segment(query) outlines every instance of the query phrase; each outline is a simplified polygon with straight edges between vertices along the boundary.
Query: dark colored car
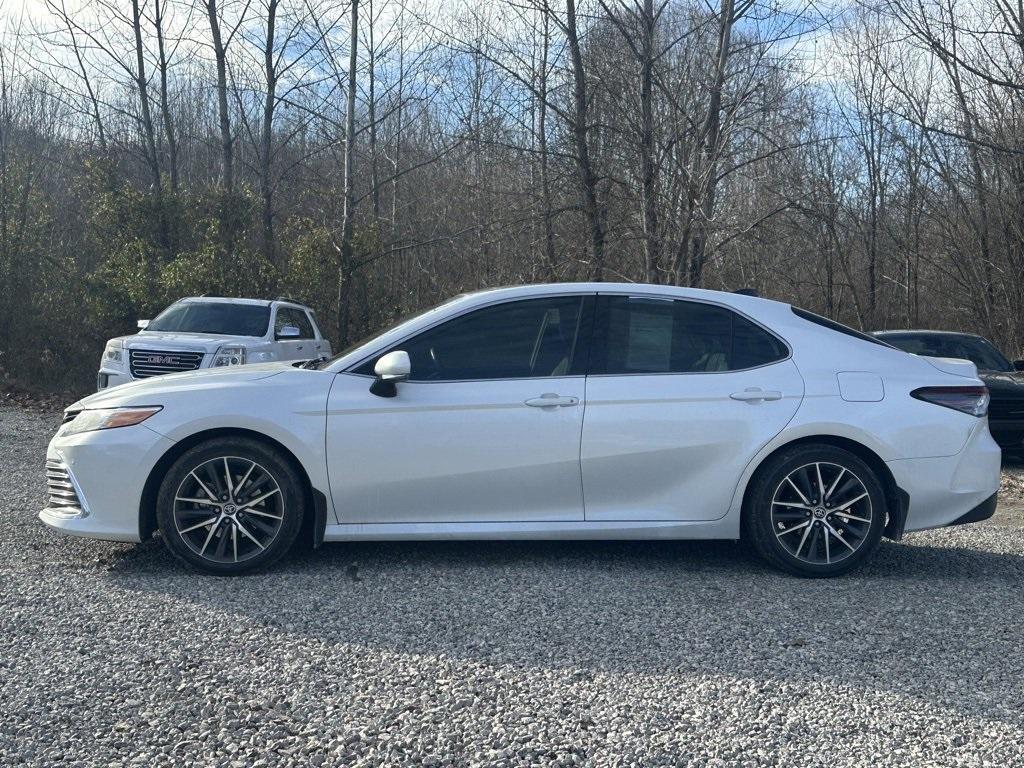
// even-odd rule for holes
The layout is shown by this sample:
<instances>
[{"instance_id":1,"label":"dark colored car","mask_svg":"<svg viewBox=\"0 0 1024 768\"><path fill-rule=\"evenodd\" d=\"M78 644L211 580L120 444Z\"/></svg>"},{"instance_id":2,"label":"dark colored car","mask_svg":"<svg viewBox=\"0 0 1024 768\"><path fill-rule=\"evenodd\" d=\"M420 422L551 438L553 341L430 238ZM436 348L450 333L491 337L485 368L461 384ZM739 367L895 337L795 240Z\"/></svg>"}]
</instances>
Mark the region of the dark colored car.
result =
<instances>
[{"instance_id":1,"label":"dark colored car","mask_svg":"<svg viewBox=\"0 0 1024 768\"><path fill-rule=\"evenodd\" d=\"M925 356L968 359L977 366L979 376L986 384L990 392L989 423L992 436L1006 452L1024 454L1024 359L1011 363L988 339L972 334L938 331L899 330L875 332L875 336L904 351Z\"/></svg>"}]
</instances>

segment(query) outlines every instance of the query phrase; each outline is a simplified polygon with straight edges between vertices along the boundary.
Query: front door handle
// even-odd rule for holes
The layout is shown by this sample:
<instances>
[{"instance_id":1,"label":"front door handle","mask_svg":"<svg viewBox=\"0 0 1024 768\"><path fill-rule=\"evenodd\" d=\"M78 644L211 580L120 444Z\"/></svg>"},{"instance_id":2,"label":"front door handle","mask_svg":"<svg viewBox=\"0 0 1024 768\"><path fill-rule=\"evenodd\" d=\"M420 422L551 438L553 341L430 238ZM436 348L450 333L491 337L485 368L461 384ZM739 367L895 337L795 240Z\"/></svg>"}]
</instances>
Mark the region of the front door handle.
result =
<instances>
[{"instance_id":1,"label":"front door handle","mask_svg":"<svg viewBox=\"0 0 1024 768\"><path fill-rule=\"evenodd\" d=\"M578 405L579 399L575 397L561 396L555 393L545 393L540 396L528 399L523 404L532 407L548 408L574 406Z\"/></svg>"},{"instance_id":2,"label":"front door handle","mask_svg":"<svg viewBox=\"0 0 1024 768\"><path fill-rule=\"evenodd\" d=\"M779 400L783 397L781 391L766 391L756 387L750 387L742 391L732 393L729 397L735 400L752 403Z\"/></svg>"}]
</instances>

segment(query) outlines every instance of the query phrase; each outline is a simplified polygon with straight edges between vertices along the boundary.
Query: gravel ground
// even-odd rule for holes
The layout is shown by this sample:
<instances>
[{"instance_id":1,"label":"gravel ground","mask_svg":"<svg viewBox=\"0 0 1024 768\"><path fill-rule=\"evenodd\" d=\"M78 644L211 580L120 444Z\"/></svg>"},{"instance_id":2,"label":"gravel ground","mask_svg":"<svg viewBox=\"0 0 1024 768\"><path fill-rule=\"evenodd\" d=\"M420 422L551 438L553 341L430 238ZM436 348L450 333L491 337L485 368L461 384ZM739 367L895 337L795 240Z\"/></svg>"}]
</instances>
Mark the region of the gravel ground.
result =
<instances>
[{"instance_id":1,"label":"gravel ground","mask_svg":"<svg viewBox=\"0 0 1024 768\"><path fill-rule=\"evenodd\" d=\"M338 544L294 556L268 573L233 580L199 576L182 570L155 541L136 547L64 538L44 529L34 515L44 502L42 456L58 417L0 407L0 765L362 765L1007 766L1024 764L1024 532L1020 508L1004 506L997 522L910 536L903 544L885 543L867 569L837 581L790 579L748 559L737 546L725 543Z\"/></svg>"}]
</instances>

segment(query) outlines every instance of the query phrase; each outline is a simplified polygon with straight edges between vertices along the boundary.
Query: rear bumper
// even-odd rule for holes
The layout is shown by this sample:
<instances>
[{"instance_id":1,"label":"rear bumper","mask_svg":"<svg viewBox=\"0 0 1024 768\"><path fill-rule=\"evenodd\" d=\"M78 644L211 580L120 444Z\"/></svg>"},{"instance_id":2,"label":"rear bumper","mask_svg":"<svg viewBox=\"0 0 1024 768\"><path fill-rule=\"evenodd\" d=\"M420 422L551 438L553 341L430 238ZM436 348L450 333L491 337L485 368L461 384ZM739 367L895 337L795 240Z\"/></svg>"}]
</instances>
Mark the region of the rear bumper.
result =
<instances>
[{"instance_id":1,"label":"rear bumper","mask_svg":"<svg viewBox=\"0 0 1024 768\"><path fill-rule=\"evenodd\" d=\"M991 518L995 513L997 505L997 493L993 495L977 506L952 522L947 525L953 526L984 521Z\"/></svg>"},{"instance_id":2,"label":"rear bumper","mask_svg":"<svg viewBox=\"0 0 1024 768\"><path fill-rule=\"evenodd\" d=\"M984 420L979 421L963 449L955 456L895 460L887 462L898 487L906 491L909 497L905 526L906 532L922 530L975 521L969 517L978 509L990 503L993 509L1001 477L1001 450L991 436Z\"/></svg>"}]
</instances>

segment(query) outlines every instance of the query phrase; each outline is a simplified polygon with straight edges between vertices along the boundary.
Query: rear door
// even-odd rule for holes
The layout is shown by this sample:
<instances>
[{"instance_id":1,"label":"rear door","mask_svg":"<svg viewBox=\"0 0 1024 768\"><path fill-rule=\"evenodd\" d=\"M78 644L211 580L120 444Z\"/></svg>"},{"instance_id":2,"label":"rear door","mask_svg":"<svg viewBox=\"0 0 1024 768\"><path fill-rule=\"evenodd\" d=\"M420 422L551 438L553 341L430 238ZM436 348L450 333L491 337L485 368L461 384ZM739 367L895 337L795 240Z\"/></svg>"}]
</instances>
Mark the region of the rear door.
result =
<instances>
[{"instance_id":1,"label":"rear door","mask_svg":"<svg viewBox=\"0 0 1024 768\"><path fill-rule=\"evenodd\" d=\"M602 295L599 300L587 387L587 407L580 453L587 520L714 520L726 514L740 475L757 451L782 430L795 413L803 396L803 382L785 344L770 332L730 308L710 303L643 296Z\"/></svg>"}]
</instances>

